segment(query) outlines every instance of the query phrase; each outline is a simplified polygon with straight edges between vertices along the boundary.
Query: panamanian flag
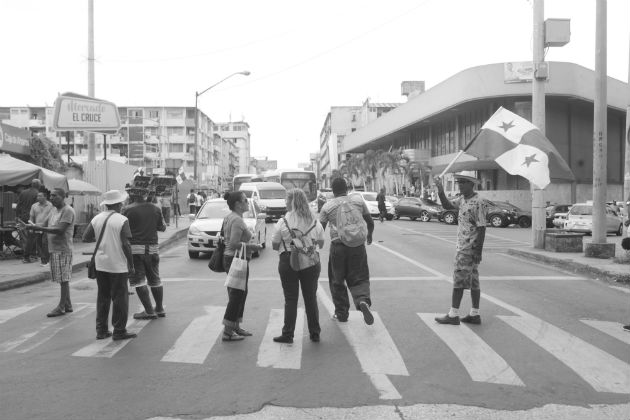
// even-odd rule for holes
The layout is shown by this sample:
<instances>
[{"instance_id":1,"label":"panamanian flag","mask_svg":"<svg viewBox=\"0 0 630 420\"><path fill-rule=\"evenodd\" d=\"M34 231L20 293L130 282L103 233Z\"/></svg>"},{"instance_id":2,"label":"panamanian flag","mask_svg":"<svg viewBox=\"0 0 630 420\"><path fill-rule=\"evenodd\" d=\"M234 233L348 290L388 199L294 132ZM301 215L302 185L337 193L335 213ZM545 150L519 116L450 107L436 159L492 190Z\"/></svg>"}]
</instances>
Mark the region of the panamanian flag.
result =
<instances>
[{"instance_id":1,"label":"panamanian flag","mask_svg":"<svg viewBox=\"0 0 630 420\"><path fill-rule=\"evenodd\" d=\"M176 180L178 184L182 184L187 178L186 174L185 174L183 166L179 168L177 178L176 176Z\"/></svg>"},{"instance_id":2,"label":"panamanian flag","mask_svg":"<svg viewBox=\"0 0 630 420\"><path fill-rule=\"evenodd\" d=\"M505 109L501 106L490 119L486 122L463 151L482 160L493 160L509 173L513 175L519 175L527 179L539 189L543 189L549 184L551 179L566 180L575 180L569 167L557 150L538 128L525 119Z\"/></svg>"}]
</instances>

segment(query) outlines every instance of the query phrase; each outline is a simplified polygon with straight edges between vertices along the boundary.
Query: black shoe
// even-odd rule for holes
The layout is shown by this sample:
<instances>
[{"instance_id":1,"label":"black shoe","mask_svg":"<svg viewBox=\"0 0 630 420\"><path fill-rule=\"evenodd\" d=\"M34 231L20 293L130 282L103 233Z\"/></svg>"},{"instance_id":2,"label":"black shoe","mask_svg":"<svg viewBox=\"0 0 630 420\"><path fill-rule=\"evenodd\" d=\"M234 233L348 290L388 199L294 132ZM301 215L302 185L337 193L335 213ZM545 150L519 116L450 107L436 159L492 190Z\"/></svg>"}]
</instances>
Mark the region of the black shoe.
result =
<instances>
[{"instance_id":1,"label":"black shoe","mask_svg":"<svg viewBox=\"0 0 630 420\"><path fill-rule=\"evenodd\" d=\"M337 320L339 322L347 322L348 320L348 316L346 315L340 315L336 313L333 315L333 319Z\"/></svg>"},{"instance_id":2,"label":"black shoe","mask_svg":"<svg viewBox=\"0 0 630 420\"><path fill-rule=\"evenodd\" d=\"M310 340L313 342L320 342L320 334L318 333L311 333L310 336Z\"/></svg>"},{"instance_id":3,"label":"black shoe","mask_svg":"<svg viewBox=\"0 0 630 420\"><path fill-rule=\"evenodd\" d=\"M442 317L437 317L436 316L435 321L441 324L460 325L460 320L459 316L451 317L448 314Z\"/></svg>"},{"instance_id":4,"label":"black shoe","mask_svg":"<svg viewBox=\"0 0 630 420\"><path fill-rule=\"evenodd\" d=\"M464 323L475 324L481 324L481 320L480 315L466 315L466 316L460 319L460 321Z\"/></svg>"},{"instance_id":5,"label":"black shoe","mask_svg":"<svg viewBox=\"0 0 630 420\"><path fill-rule=\"evenodd\" d=\"M72 313L73 311L73 310L72 306L66 306L65 308L65 312L68 313Z\"/></svg>"},{"instance_id":6,"label":"black shoe","mask_svg":"<svg viewBox=\"0 0 630 420\"><path fill-rule=\"evenodd\" d=\"M623 326L623 330L630 332L630 323L629 325L625 325Z\"/></svg>"},{"instance_id":7,"label":"black shoe","mask_svg":"<svg viewBox=\"0 0 630 420\"><path fill-rule=\"evenodd\" d=\"M370 310L370 307L367 302L363 301L359 303L359 308L363 314L364 320L367 325L372 325L374 322L374 318Z\"/></svg>"},{"instance_id":8,"label":"black shoe","mask_svg":"<svg viewBox=\"0 0 630 420\"><path fill-rule=\"evenodd\" d=\"M120 340L124 340L133 338L137 337L137 334L133 333L126 332L122 334L114 334L112 338L112 339L116 341Z\"/></svg>"},{"instance_id":9,"label":"black shoe","mask_svg":"<svg viewBox=\"0 0 630 420\"><path fill-rule=\"evenodd\" d=\"M65 313L63 310L57 307L47 314L47 317L55 317L64 315Z\"/></svg>"},{"instance_id":10,"label":"black shoe","mask_svg":"<svg viewBox=\"0 0 630 420\"><path fill-rule=\"evenodd\" d=\"M274 337L273 340L274 342L283 343L293 343L293 338L289 336L281 335L282 336Z\"/></svg>"},{"instance_id":11,"label":"black shoe","mask_svg":"<svg viewBox=\"0 0 630 420\"><path fill-rule=\"evenodd\" d=\"M112 332L110 331L106 331L104 332L98 332L96 336L96 339L99 340L108 338L112 336Z\"/></svg>"}]
</instances>

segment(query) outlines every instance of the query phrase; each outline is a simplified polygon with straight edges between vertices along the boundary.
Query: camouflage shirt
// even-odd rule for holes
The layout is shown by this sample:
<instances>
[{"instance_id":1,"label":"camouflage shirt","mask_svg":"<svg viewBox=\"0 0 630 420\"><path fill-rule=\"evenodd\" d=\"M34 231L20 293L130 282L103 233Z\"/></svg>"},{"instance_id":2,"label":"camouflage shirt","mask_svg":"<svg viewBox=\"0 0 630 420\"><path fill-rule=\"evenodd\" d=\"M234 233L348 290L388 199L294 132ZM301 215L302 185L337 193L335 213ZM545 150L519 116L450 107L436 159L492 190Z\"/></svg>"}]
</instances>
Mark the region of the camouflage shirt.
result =
<instances>
[{"instance_id":1,"label":"camouflage shirt","mask_svg":"<svg viewBox=\"0 0 630 420\"><path fill-rule=\"evenodd\" d=\"M452 203L458 210L457 252L472 255L476 263L480 262L484 242L488 203L475 192L469 199L462 196L452 202Z\"/></svg>"}]
</instances>

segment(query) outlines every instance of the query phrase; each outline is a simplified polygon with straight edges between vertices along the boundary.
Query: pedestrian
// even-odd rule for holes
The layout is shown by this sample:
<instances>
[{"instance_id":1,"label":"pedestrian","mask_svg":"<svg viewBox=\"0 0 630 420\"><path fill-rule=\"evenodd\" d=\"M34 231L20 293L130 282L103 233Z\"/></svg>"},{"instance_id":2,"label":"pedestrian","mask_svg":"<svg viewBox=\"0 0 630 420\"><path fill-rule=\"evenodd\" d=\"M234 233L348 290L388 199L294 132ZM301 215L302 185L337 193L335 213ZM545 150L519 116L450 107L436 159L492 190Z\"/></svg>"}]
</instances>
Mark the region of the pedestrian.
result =
<instances>
[{"instance_id":1,"label":"pedestrian","mask_svg":"<svg viewBox=\"0 0 630 420\"><path fill-rule=\"evenodd\" d=\"M20 222L25 222L29 220L30 216L30 212L33 204L37 203L37 195L41 188L41 181L38 179L32 179L30 188L25 189L18 194L16 209L16 216ZM29 232L24 229L20 229L21 243L23 254L23 263L31 263L31 257L35 252L35 242L36 238Z\"/></svg>"},{"instance_id":2,"label":"pedestrian","mask_svg":"<svg viewBox=\"0 0 630 420\"><path fill-rule=\"evenodd\" d=\"M197 195L196 195L194 190L191 189L189 194L187 196L187 202L189 206L189 212L192 214L196 214L197 210Z\"/></svg>"},{"instance_id":3,"label":"pedestrian","mask_svg":"<svg viewBox=\"0 0 630 420\"><path fill-rule=\"evenodd\" d=\"M379 219L382 224L385 219L386 219L386 213L387 211L385 201L385 188L381 188L379 193L377 195L376 199L378 207L379 215Z\"/></svg>"},{"instance_id":4,"label":"pedestrian","mask_svg":"<svg viewBox=\"0 0 630 420\"><path fill-rule=\"evenodd\" d=\"M166 316L163 304L163 289L159 273L159 260L158 231L162 232L166 230L160 209L154 204L148 201L148 193L141 190L134 190L133 203L125 208L122 214L128 218L132 237L130 241L135 272L129 276L130 286L135 288L138 297L144 307L143 311L133 315L133 319L153 319ZM151 304L151 293L155 301L155 307ZM151 288L150 294L147 285Z\"/></svg>"},{"instance_id":5,"label":"pedestrian","mask_svg":"<svg viewBox=\"0 0 630 420\"><path fill-rule=\"evenodd\" d=\"M170 217L171 209L171 195L172 194L168 193L163 195L160 198L160 202L162 213L166 226L170 226L170 221L171 215Z\"/></svg>"},{"instance_id":6,"label":"pedestrian","mask_svg":"<svg viewBox=\"0 0 630 420\"><path fill-rule=\"evenodd\" d=\"M53 205L48 201L45 193L41 191L37 193L37 202L31 206L30 214L28 220L30 224L34 224L38 226L45 226L51 211L53 209ZM40 258L40 262L42 267L48 266L49 256L47 238L46 233L42 232L33 232L30 236L34 238L37 252Z\"/></svg>"},{"instance_id":7,"label":"pedestrian","mask_svg":"<svg viewBox=\"0 0 630 420\"><path fill-rule=\"evenodd\" d=\"M262 250L262 246L248 243L252 239L252 234L246 225L243 219L243 213L249 211L250 203L245 195L242 191L226 192L224 197L231 212L224 218L223 225L224 236L226 239L223 262L226 273L228 273L237 250L241 249L242 244L245 244L247 261L249 261L253 252ZM250 336L253 334L239 326L243 319L244 310L248 289L249 267L248 265L245 290L227 287L228 301L223 320L224 329L222 337L222 341L236 341L243 340L245 336Z\"/></svg>"},{"instance_id":8,"label":"pedestrian","mask_svg":"<svg viewBox=\"0 0 630 420\"><path fill-rule=\"evenodd\" d=\"M72 275L73 239L75 220L75 213L73 209L65 203L66 191L60 188L54 188L50 195L50 201L54 207L51 211L45 226L27 225L22 224L27 230L47 233L48 245L50 256L50 265L52 281L60 284L60 300L58 305L52 311L47 314L48 317L54 317L73 312L70 296L69 283Z\"/></svg>"},{"instance_id":9,"label":"pedestrian","mask_svg":"<svg viewBox=\"0 0 630 420\"><path fill-rule=\"evenodd\" d=\"M127 197L127 193L116 190L112 190L103 194L101 206L105 206L107 210L101 212L93 218L87 227L83 235L83 242L93 242L102 237L95 254L96 280L98 289L96 307L96 340L104 339L113 336L113 340L122 340L136 337L135 333L128 332L126 328L128 315L128 297L127 280L129 275L133 275L134 269L130 240L132 236L127 217L120 214L124 202ZM108 323L110 304L112 308L112 319L113 333L109 330Z\"/></svg>"},{"instance_id":10,"label":"pedestrian","mask_svg":"<svg viewBox=\"0 0 630 420\"><path fill-rule=\"evenodd\" d=\"M196 195L196 214L200 210L204 202L206 201L205 195L206 194L202 191L197 194Z\"/></svg>"},{"instance_id":11,"label":"pedestrian","mask_svg":"<svg viewBox=\"0 0 630 420\"><path fill-rule=\"evenodd\" d=\"M326 202L322 208L319 219L323 228L330 222L330 233L331 241L328 267L329 285L335 310L334 318L341 322L347 322L349 314L350 305L348 295L349 288L356 309L362 312L366 324L371 325L374 321L370 308L372 303L370 293L369 269L365 244L371 245L374 224L366 204L358 194L348 197L347 192L347 184L343 178L335 178L332 182L332 187L334 198Z\"/></svg>"},{"instance_id":12,"label":"pedestrian","mask_svg":"<svg viewBox=\"0 0 630 420\"><path fill-rule=\"evenodd\" d=\"M303 190L299 189L290 189L287 193L286 204L288 213L276 223L275 231L272 236L272 249L279 251L279 261L278 268L285 300L284 323L281 336L273 337L273 341L283 343L292 343L295 329L300 286L301 286L310 338L314 342L319 342L321 329L319 322L319 314L316 295L321 267L317 247L322 248L324 243L324 231L319 221L315 219L310 209L308 200ZM299 270L292 268L290 262L291 250L296 247L300 248L303 256L304 268Z\"/></svg>"},{"instance_id":13,"label":"pedestrian","mask_svg":"<svg viewBox=\"0 0 630 420\"><path fill-rule=\"evenodd\" d=\"M455 173L454 178L459 188L460 194L454 201L450 201L445 197L442 181L438 176L435 181L441 203L444 209L458 209L458 224L456 252L454 266L452 300L452 307L447 315L434 318L439 324L460 325L459 308L463 295L464 289L470 289L471 293L472 305L469 315L461 318L461 322L473 324L481 324L481 319L479 311L480 295L480 288L478 266L481 261L486 229L486 220L488 204L486 200L480 197L474 188L478 180L472 177Z\"/></svg>"}]
</instances>

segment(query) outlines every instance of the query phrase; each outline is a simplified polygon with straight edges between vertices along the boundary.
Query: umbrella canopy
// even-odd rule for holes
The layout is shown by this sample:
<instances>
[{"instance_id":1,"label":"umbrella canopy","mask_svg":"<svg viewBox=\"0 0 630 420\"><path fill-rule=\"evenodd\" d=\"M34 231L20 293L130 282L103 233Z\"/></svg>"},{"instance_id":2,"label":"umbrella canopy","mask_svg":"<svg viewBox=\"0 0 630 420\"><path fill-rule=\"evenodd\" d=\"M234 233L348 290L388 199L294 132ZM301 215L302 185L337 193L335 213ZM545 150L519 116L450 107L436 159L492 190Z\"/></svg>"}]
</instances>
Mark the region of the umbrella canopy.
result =
<instances>
[{"instance_id":1,"label":"umbrella canopy","mask_svg":"<svg viewBox=\"0 0 630 420\"><path fill-rule=\"evenodd\" d=\"M68 195L92 195L96 196L101 195L101 191L95 186L89 183L76 179L69 179L68 182L69 188Z\"/></svg>"},{"instance_id":2,"label":"umbrella canopy","mask_svg":"<svg viewBox=\"0 0 630 420\"><path fill-rule=\"evenodd\" d=\"M12 186L21 185L26 185L30 184L32 180L36 178L42 181L43 185L50 190L54 188L61 188L68 192L68 184L66 176L30 163L22 160L16 159L8 155L0 155L0 185Z\"/></svg>"}]
</instances>

